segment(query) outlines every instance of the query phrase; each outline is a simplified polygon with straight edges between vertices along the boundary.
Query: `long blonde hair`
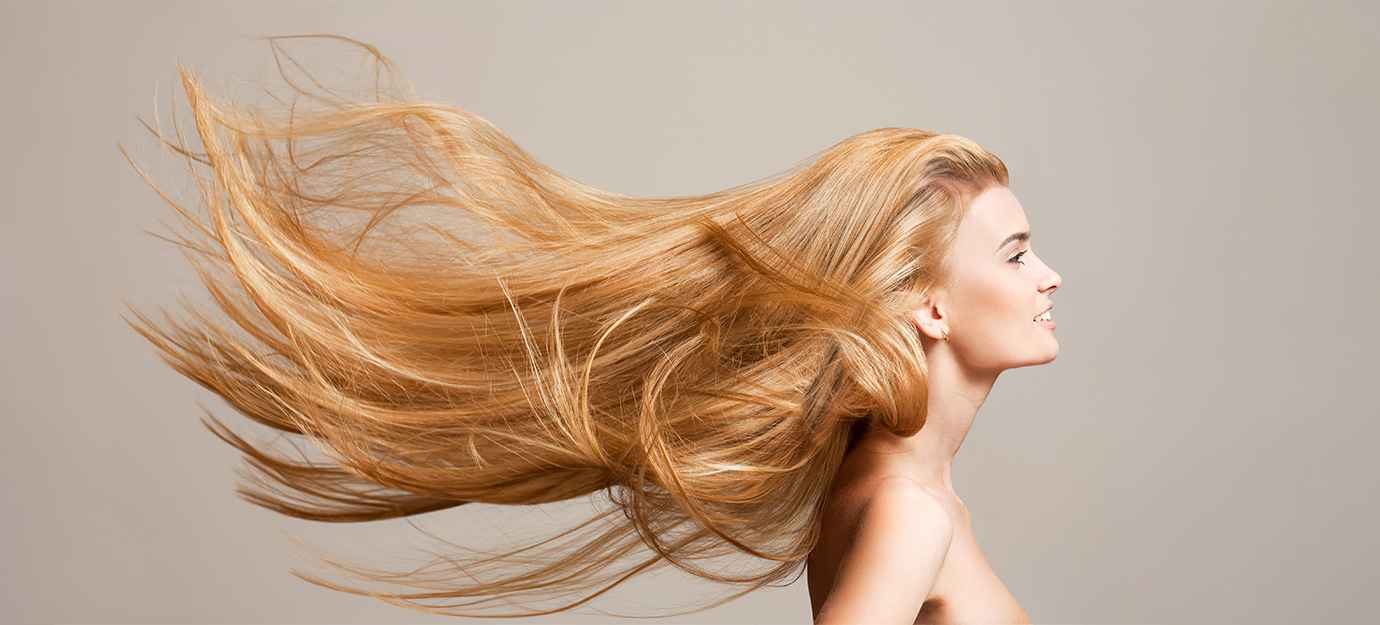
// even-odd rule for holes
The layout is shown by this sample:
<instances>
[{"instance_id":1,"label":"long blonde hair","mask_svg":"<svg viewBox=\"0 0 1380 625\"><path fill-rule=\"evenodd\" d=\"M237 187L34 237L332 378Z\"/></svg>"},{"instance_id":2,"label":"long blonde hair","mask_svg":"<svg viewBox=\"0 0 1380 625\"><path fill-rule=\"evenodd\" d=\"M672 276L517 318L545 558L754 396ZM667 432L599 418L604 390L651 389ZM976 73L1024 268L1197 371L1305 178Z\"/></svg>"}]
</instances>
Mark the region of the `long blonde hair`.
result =
<instances>
[{"instance_id":1,"label":"long blonde hair","mask_svg":"<svg viewBox=\"0 0 1380 625\"><path fill-rule=\"evenodd\" d=\"M201 189L196 206L186 206L143 175L188 226L174 237L188 252L218 312L192 305L156 320L137 310L130 321L168 363L256 422L316 444L326 461L239 436L212 416L206 425L245 454L256 473L241 490L250 501L283 514L322 521L365 521L421 514L467 503L538 504L604 492L612 506L565 543L527 545L496 557L447 555L441 567L400 576L334 563L346 576L400 585L382 591L308 577L314 582L430 611L486 616L491 608L560 597L554 606L527 608L517 614L547 613L578 606L638 572L664 563L747 591L798 574L818 538L819 512L856 422L866 419L900 435L915 433L925 422L928 375L919 337L906 315L947 273L947 255L965 208L977 191L1008 182L1002 162L964 137L893 127L859 134L770 179L702 196L654 199L602 192L542 166L487 120L455 107L418 100L389 61L368 45L333 37L366 52L378 79L358 98L289 76L288 38L268 40L295 99L277 106L241 106L212 98L193 71L178 65L201 149L180 133L166 144L185 158ZM747 572L709 567L714 557L738 553L768 566Z\"/></svg>"}]
</instances>

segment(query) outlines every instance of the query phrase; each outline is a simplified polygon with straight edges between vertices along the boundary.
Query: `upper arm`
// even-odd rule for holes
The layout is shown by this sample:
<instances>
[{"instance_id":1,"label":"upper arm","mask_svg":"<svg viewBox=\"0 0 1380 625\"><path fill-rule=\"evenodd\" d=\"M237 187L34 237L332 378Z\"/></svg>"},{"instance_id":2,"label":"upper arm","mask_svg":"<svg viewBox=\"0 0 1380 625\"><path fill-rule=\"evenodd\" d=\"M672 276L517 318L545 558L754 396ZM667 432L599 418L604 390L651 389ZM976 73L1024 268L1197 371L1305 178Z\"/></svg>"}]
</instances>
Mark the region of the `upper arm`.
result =
<instances>
[{"instance_id":1,"label":"upper arm","mask_svg":"<svg viewBox=\"0 0 1380 625\"><path fill-rule=\"evenodd\" d=\"M952 524L943 506L923 489L904 479L892 479L879 486L861 511L857 527L847 547L831 590L820 610L816 623L913 623L934 583L952 539Z\"/></svg>"}]
</instances>

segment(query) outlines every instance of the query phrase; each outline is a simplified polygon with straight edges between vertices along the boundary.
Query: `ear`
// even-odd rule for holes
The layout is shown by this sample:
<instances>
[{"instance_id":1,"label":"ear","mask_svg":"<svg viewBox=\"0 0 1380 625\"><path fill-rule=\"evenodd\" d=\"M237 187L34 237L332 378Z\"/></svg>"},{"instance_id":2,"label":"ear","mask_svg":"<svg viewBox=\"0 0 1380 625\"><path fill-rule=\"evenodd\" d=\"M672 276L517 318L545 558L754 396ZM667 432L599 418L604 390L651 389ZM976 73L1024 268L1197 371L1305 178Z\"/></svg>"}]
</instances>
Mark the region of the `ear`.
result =
<instances>
[{"instance_id":1,"label":"ear","mask_svg":"<svg viewBox=\"0 0 1380 625\"><path fill-rule=\"evenodd\" d=\"M921 301L920 305L911 312L911 321L924 336L937 341L945 340L945 334L948 330L949 321L946 315L947 303L942 291L936 290Z\"/></svg>"}]
</instances>

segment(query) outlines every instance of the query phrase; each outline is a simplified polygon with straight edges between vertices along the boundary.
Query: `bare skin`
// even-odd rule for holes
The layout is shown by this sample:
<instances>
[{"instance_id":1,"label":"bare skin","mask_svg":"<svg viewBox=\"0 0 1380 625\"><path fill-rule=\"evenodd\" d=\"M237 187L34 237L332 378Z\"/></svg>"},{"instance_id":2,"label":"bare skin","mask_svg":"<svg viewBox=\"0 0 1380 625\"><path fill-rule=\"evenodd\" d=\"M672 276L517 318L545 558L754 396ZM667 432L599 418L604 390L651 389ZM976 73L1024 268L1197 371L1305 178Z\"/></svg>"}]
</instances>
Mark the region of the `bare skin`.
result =
<instances>
[{"instance_id":1,"label":"bare skin","mask_svg":"<svg viewBox=\"0 0 1380 625\"><path fill-rule=\"evenodd\" d=\"M1006 369L1050 362L1058 354L1051 323L1034 319L1052 306L1049 297L1060 285L1061 277L1032 254L1028 237L1010 237L1030 230L1022 208L1008 189L996 186L976 197L957 233L953 281L934 292L913 316L929 366L928 417L920 432L906 438L873 427L847 455L834 482L824 514L821 541L809 558L808 581L816 623L1030 623L1027 615L990 567L976 540L968 510L952 486L951 464L998 376Z\"/></svg>"}]
</instances>

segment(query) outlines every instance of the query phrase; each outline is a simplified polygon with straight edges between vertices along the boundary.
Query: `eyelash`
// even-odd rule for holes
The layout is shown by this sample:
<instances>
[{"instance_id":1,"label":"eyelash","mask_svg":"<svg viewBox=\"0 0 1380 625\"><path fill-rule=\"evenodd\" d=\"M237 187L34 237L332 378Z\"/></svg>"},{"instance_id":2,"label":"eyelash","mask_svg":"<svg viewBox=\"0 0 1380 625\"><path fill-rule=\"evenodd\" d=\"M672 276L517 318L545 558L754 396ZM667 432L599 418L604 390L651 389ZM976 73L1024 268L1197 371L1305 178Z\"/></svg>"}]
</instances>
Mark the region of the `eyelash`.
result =
<instances>
[{"instance_id":1,"label":"eyelash","mask_svg":"<svg viewBox=\"0 0 1380 625\"><path fill-rule=\"evenodd\" d=\"M1019 253L1014 256L1009 262L1017 263L1024 266L1024 262L1021 258L1028 250Z\"/></svg>"}]
</instances>

